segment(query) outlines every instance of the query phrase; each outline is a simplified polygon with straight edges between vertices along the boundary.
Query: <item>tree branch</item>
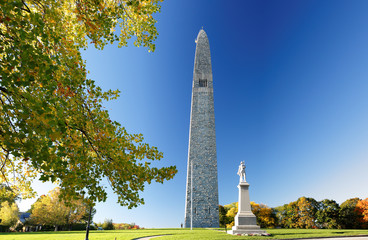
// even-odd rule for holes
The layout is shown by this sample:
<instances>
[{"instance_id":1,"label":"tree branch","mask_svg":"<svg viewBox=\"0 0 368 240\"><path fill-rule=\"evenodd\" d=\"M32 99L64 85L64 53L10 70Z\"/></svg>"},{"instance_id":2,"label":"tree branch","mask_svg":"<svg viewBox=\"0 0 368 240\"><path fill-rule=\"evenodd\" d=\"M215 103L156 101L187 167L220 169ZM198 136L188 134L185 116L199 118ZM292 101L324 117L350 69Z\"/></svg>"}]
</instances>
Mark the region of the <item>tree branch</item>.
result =
<instances>
[{"instance_id":1,"label":"tree branch","mask_svg":"<svg viewBox=\"0 0 368 240\"><path fill-rule=\"evenodd\" d=\"M11 118L7 112L3 113L5 114L7 118L6 118L12 128L15 133L19 134L19 132L18 132L16 127L14 125L11 120ZM18 140L23 144L25 143L17 136ZM0 100L3 106L4 105L5 107L5 104L1 98L0 99ZM8 97L4 95L8 100L11 104L11 101L7 98Z\"/></svg>"},{"instance_id":2,"label":"tree branch","mask_svg":"<svg viewBox=\"0 0 368 240\"><path fill-rule=\"evenodd\" d=\"M0 91L4 92L5 93L9 93L7 89L1 86L0 87Z\"/></svg>"},{"instance_id":3,"label":"tree branch","mask_svg":"<svg viewBox=\"0 0 368 240\"><path fill-rule=\"evenodd\" d=\"M7 178L3 170L7 161L9 156L9 152L7 151L5 152L7 152L5 161L4 162L2 166L1 165L1 169L0 171L3 177L7 184L7 185L12 192L14 192L12 188L8 186L10 186L10 183L9 183ZM5 150L4 148L1 149Z\"/></svg>"},{"instance_id":4,"label":"tree branch","mask_svg":"<svg viewBox=\"0 0 368 240\"><path fill-rule=\"evenodd\" d=\"M28 6L24 1L25 0L22 0L23 5L27 8L26 9L20 8L23 10L29 12L27 13L31 13L31 11Z\"/></svg>"},{"instance_id":5,"label":"tree branch","mask_svg":"<svg viewBox=\"0 0 368 240\"><path fill-rule=\"evenodd\" d=\"M102 158L99 152L94 146L94 145L90 139L88 135L84 130L77 127L73 127L69 125L65 122L65 123L68 128L77 130L81 132L86 138L89 144L93 150L97 155L101 160Z\"/></svg>"},{"instance_id":6,"label":"tree branch","mask_svg":"<svg viewBox=\"0 0 368 240\"><path fill-rule=\"evenodd\" d=\"M3 148L2 149L7 152L6 155L6 157L3 164L2 165L0 169L1 172L3 172L3 167L4 169L7 159L8 161L9 152L7 151Z\"/></svg>"}]
</instances>

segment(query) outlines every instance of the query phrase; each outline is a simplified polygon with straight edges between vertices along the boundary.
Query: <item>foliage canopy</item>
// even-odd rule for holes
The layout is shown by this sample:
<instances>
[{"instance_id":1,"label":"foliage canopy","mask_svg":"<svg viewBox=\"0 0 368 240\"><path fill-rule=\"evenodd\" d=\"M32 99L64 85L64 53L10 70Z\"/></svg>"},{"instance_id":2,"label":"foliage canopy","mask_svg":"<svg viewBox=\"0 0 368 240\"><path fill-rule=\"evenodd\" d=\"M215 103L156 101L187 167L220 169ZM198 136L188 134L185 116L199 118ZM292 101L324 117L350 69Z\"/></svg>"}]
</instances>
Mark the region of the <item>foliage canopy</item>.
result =
<instances>
[{"instance_id":1,"label":"foliage canopy","mask_svg":"<svg viewBox=\"0 0 368 240\"><path fill-rule=\"evenodd\" d=\"M339 213L340 207L336 201L327 199L325 199L320 202L320 206L318 211L316 213L316 218L318 223L324 228L332 229L340 227L339 226Z\"/></svg>"},{"instance_id":2,"label":"foliage canopy","mask_svg":"<svg viewBox=\"0 0 368 240\"><path fill-rule=\"evenodd\" d=\"M55 227L57 231L59 226L76 224L85 219L89 212L89 208L86 204L82 199L69 201L67 205L63 200L59 198L60 192L60 188L55 188L46 195L42 195L32 206L31 216L30 223L36 225L50 225Z\"/></svg>"},{"instance_id":3,"label":"foliage canopy","mask_svg":"<svg viewBox=\"0 0 368 240\"><path fill-rule=\"evenodd\" d=\"M357 203L355 211L356 211L359 217L359 221L361 222L363 228L368 228L368 198L360 200Z\"/></svg>"},{"instance_id":4,"label":"foliage canopy","mask_svg":"<svg viewBox=\"0 0 368 240\"><path fill-rule=\"evenodd\" d=\"M13 1L1 1L0 24L0 183L5 183L15 189L15 185L24 195L30 188L30 181L38 176L41 181L58 182L61 188L61 196L67 199L80 195L92 202L106 200L106 191L101 182L106 178L113 190L118 196L119 203L130 208L145 203L138 193L144 189L144 183L153 181L162 182L171 179L177 171L174 166L160 168L150 167L150 162L144 160L160 160L164 155L156 148L144 143L142 134L130 134L117 122L111 120L107 111L102 107L102 102L117 98L120 91L110 91L104 92L96 86L93 80L87 79L87 70L79 50L87 48L89 40L97 49L102 49L107 44L118 41L120 46L126 46L130 38L135 37L134 45L147 47L152 52L155 48L154 41L157 36L153 14L160 11L159 0L67 0L63 1L51 0L15 0ZM115 29L121 29L120 34L116 33Z\"/></svg>"},{"instance_id":5,"label":"foliage canopy","mask_svg":"<svg viewBox=\"0 0 368 240\"><path fill-rule=\"evenodd\" d=\"M6 201L0 204L0 218L1 220L0 225L9 227L15 225L19 218L18 216L19 212L19 211L18 207L16 203L10 203Z\"/></svg>"},{"instance_id":6,"label":"foliage canopy","mask_svg":"<svg viewBox=\"0 0 368 240\"><path fill-rule=\"evenodd\" d=\"M361 215L357 210L356 206L360 200L359 198L352 198L345 201L340 205L339 216L339 221L343 228L354 229L362 227L360 221Z\"/></svg>"}]
</instances>

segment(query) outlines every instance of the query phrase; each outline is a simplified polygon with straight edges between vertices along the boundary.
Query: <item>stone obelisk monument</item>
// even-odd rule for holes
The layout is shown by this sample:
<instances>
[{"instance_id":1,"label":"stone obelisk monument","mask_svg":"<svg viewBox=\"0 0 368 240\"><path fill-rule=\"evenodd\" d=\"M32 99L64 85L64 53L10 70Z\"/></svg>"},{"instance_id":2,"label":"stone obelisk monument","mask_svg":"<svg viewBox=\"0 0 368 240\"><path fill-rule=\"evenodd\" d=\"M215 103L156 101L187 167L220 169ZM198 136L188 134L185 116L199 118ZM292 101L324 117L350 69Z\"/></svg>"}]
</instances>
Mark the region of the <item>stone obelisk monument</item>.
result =
<instances>
[{"instance_id":1,"label":"stone obelisk monument","mask_svg":"<svg viewBox=\"0 0 368 240\"><path fill-rule=\"evenodd\" d=\"M214 108L213 85L211 60L209 42L205 32L202 28L199 33L196 40L196 46L193 78L189 141L187 175L186 195L185 216L185 227L201 228L210 227L219 227L218 196L217 162L216 143Z\"/></svg>"},{"instance_id":2,"label":"stone obelisk monument","mask_svg":"<svg viewBox=\"0 0 368 240\"><path fill-rule=\"evenodd\" d=\"M251 208L249 194L249 184L246 180L245 169L245 164L242 160L238 170L238 174L240 177L240 181L238 187L239 191L238 208L238 212L235 218L235 225L231 228L233 229L227 233L234 234L265 234L266 232L260 229L261 228L257 225L256 216L252 213Z\"/></svg>"}]
</instances>

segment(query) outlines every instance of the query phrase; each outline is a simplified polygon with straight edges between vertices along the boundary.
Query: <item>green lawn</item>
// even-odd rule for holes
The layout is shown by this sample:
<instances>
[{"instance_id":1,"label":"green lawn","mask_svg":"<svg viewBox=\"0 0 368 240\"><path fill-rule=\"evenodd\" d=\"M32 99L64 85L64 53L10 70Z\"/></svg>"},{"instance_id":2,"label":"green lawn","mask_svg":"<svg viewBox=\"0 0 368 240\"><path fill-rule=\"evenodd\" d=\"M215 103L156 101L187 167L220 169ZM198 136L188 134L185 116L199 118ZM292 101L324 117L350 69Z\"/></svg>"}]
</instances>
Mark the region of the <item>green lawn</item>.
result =
<instances>
[{"instance_id":1,"label":"green lawn","mask_svg":"<svg viewBox=\"0 0 368 240\"><path fill-rule=\"evenodd\" d=\"M100 231L91 231L89 240L116 240L128 240L141 237L157 235L168 235L154 239L160 240L167 239L208 239L213 240L236 239L276 239L299 238L321 237L330 236L357 235L368 235L368 230L346 230L308 229L267 229L268 234L269 233L273 235L266 237L254 236L250 237L242 236L233 236L226 234L223 230L209 229L197 229L193 230L185 229L145 229L141 230L122 230ZM22 233L0 233L0 239L3 240L79 240L85 240L85 232L79 231L74 231L72 232L44 232Z\"/></svg>"}]
</instances>

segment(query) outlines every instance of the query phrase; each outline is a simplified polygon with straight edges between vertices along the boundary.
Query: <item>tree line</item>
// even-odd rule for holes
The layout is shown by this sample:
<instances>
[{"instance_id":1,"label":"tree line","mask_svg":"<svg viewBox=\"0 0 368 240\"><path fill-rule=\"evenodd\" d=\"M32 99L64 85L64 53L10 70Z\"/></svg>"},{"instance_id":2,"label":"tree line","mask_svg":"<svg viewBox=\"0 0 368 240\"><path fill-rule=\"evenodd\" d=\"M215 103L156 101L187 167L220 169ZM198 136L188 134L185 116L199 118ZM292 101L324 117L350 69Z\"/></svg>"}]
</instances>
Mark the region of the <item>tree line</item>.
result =
<instances>
[{"instance_id":1,"label":"tree line","mask_svg":"<svg viewBox=\"0 0 368 240\"><path fill-rule=\"evenodd\" d=\"M18 197L15 193L3 186L0 189L0 231L21 231L54 230L56 231L61 230L82 230L86 229L86 222L88 219L90 208L84 200L80 198L72 199L68 201L63 200L60 196L60 188L55 188L46 195L41 195L26 213L20 213L16 201ZM92 208L92 216L96 213L96 209Z\"/></svg>"},{"instance_id":2,"label":"tree line","mask_svg":"<svg viewBox=\"0 0 368 240\"><path fill-rule=\"evenodd\" d=\"M49 192L47 195L41 195L26 213L21 213L16 202L19 198L19 196L4 185L0 185L0 231L40 231L85 230L87 226L87 222L90 212L90 207L82 198L65 201L60 195L60 188L57 187ZM105 219L103 222L93 223L93 218L96 212L96 208L92 208L91 215L91 221L90 230L114 230L140 229L142 228L134 223L113 223L113 219Z\"/></svg>"},{"instance_id":3,"label":"tree line","mask_svg":"<svg viewBox=\"0 0 368 240\"><path fill-rule=\"evenodd\" d=\"M363 229L368 228L368 199L352 198L347 200L340 204L338 204L335 200L325 199L321 201L316 201L315 199L307 197L300 197L299 199L279 207L271 208L266 205L253 202L251 202L251 208L257 219L257 224L264 228L275 228L279 227L283 228L332 229ZM234 218L238 210L238 202L222 206L219 206L220 222L220 226L230 228L234 225Z\"/></svg>"}]
</instances>

